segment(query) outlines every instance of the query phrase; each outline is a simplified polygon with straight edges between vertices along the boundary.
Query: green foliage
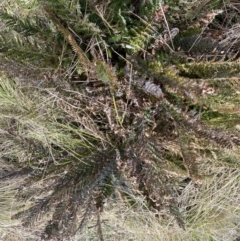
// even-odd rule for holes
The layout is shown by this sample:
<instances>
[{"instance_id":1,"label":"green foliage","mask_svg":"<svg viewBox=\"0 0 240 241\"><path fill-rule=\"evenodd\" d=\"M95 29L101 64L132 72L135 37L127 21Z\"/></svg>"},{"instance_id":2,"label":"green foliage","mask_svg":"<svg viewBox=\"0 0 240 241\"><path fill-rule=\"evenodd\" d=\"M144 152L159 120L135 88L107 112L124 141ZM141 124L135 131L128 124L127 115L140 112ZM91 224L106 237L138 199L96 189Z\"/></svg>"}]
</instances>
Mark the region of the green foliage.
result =
<instances>
[{"instance_id":1,"label":"green foliage","mask_svg":"<svg viewBox=\"0 0 240 241\"><path fill-rule=\"evenodd\" d=\"M49 1L51 0L38 3L43 4L48 10L52 12L61 23L64 28L69 29L74 32L77 42L84 46L86 42L95 37L98 42L103 42L100 44L107 46L110 44L115 51L119 51L119 47L125 49L125 51L136 52L145 48L146 44L153 33L153 29L149 28L150 24L143 19L151 15L151 13L157 6L156 2L145 3L146 6L139 17L134 17L133 13L128 8L137 9L137 6L133 6L129 1L123 4L118 1L113 0L108 3L99 3L99 5L90 1L83 1L79 3L76 1L70 1L70 3L65 1ZM26 16L20 16L9 14L6 10L1 13L0 17L6 24L10 28L15 30L21 36L25 37L32 36L30 44L32 48L37 47L35 52L44 50L56 55L51 57L57 59L60 54L58 51L58 46L61 47L62 42L58 42L59 40L53 27L44 17L31 17L30 13ZM16 40L11 44L8 49L13 49L13 46L16 45ZM93 53L96 46L93 45L90 52ZM53 42L57 44L54 49L52 45ZM49 65L49 61L43 60L43 62ZM9 32L10 39L14 40L14 39ZM41 56L44 60L48 56ZM26 62L30 62L33 60L27 59ZM44 44L51 43L48 47ZM17 52L17 47L13 50ZM7 45L5 41L3 45ZM28 45L25 49L29 49ZM104 52L107 54L105 48ZM134 32L137 34L132 34Z\"/></svg>"},{"instance_id":2,"label":"green foliage","mask_svg":"<svg viewBox=\"0 0 240 241\"><path fill-rule=\"evenodd\" d=\"M12 60L16 60L18 63L23 62L24 64L36 66L49 67L51 66L56 67L57 52L60 50L58 44L57 35L53 36L54 31L50 26L46 24L46 20L44 18L34 17L30 18L28 17L18 17L15 15L9 14L6 10L2 10L0 14L0 18L8 27L8 29L4 30L0 37L1 44L5 47L1 52L5 57ZM49 44L53 42L54 44Z\"/></svg>"},{"instance_id":3,"label":"green foliage","mask_svg":"<svg viewBox=\"0 0 240 241\"><path fill-rule=\"evenodd\" d=\"M97 61L96 64L96 77L105 84L110 86L110 89L113 90L117 88L117 79L115 75L113 73L109 67L106 63L101 61Z\"/></svg>"},{"instance_id":4,"label":"green foliage","mask_svg":"<svg viewBox=\"0 0 240 241\"><path fill-rule=\"evenodd\" d=\"M201 62L199 63L188 63L180 65L178 65L179 70L180 70L182 75L185 76L193 77L198 78L229 78L232 76L234 76L239 72L240 68L239 64L234 62L217 62L219 63L213 62L209 62L203 63L205 62Z\"/></svg>"}]
</instances>

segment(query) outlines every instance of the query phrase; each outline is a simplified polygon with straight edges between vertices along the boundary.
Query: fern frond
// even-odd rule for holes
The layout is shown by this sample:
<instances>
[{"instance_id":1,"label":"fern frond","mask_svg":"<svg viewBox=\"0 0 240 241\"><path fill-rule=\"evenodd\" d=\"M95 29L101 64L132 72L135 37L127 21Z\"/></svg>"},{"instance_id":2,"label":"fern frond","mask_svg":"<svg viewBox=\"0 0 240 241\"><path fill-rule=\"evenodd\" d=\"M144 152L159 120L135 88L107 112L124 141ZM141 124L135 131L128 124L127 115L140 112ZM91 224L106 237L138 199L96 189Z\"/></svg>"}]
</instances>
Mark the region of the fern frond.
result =
<instances>
[{"instance_id":1,"label":"fern frond","mask_svg":"<svg viewBox=\"0 0 240 241\"><path fill-rule=\"evenodd\" d=\"M62 33L65 39L70 45L75 53L78 55L79 61L84 70L85 71L87 72L91 70L91 65L89 60L84 52L77 43L71 32L61 23L61 21L54 12L52 12L50 8L45 3L41 2L41 4L45 12L51 20L55 24L57 29Z\"/></svg>"},{"instance_id":2,"label":"fern frond","mask_svg":"<svg viewBox=\"0 0 240 241\"><path fill-rule=\"evenodd\" d=\"M46 38L47 34L53 33L48 24L47 26L43 19L39 17L23 18L18 17L15 15L10 14L5 10L4 12L3 9L0 13L0 19L5 23L7 27L12 29L14 30L23 36L26 37L38 34L39 33L44 31L45 34L41 35L38 36L42 38L43 38L44 35Z\"/></svg>"},{"instance_id":3,"label":"fern frond","mask_svg":"<svg viewBox=\"0 0 240 241\"><path fill-rule=\"evenodd\" d=\"M45 215L47 215L50 210L51 206L50 202L51 198L50 197L47 197L37 200L36 205L33 206L27 210L26 210L19 212L11 217L14 219L23 219L23 225L26 226L32 226L34 223Z\"/></svg>"},{"instance_id":4,"label":"fern frond","mask_svg":"<svg viewBox=\"0 0 240 241\"><path fill-rule=\"evenodd\" d=\"M179 129L181 130L178 130L179 134L179 144L183 158L184 164L188 172L190 178L195 181L200 181L201 177L199 175L197 161L197 157L196 153L194 153L193 149L191 146L190 140L188 140L187 133L185 129L184 132L184 136L183 134L183 130Z\"/></svg>"},{"instance_id":5,"label":"fern frond","mask_svg":"<svg viewBox=\"0 0 240 241\"><path fill-rule=\"evenodd\" d=\"M31 173L32 172L32 168L28 167L24 167L24 168L14 171L9 171L6 173L0 175L0 180L3 181L16 178L20 176L26 176L26 175Z\"/></svg>"}]
</instances>

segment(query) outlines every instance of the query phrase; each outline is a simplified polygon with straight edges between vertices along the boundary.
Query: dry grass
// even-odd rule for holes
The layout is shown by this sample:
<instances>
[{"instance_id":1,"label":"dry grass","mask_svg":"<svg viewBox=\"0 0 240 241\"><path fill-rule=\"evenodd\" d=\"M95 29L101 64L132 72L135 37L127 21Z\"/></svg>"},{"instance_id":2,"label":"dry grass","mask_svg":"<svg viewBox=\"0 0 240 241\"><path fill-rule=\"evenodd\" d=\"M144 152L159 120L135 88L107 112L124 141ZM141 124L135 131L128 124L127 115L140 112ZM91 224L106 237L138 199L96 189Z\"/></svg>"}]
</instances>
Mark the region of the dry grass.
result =
<instances>
[{"instance_id":1,"label":"dry grass","mask_svg":"<svg viewBox=\"0 0 240 241\"><path fill-rule=\"evenodd\" d=\"M201 185L190 182L186 187L183 192L178 198L180 209L184 217L186 224L186 230L180 229L173 217L170 217L168 213L161 213L162 218L156 217L156 214L150 211L143 204L143 199L135 197L138 203L131 207L125 206L120 201L117 205L110 202L107 205L107 210L103 212L102 219L102 227L105 240L110 241L127 241L131 240L146 241L184 241L208 241L217 240L232 241L236 239L240 236L240 187L239 183L240 173L239 169L232 170L222 167L220 172L214 175L210 178L206 178ZM84 234L75 238L74 240L99 240L97 234L93 232L97 220L92 220L92 225L85 229Z\"/></svg>"}]
</instances>

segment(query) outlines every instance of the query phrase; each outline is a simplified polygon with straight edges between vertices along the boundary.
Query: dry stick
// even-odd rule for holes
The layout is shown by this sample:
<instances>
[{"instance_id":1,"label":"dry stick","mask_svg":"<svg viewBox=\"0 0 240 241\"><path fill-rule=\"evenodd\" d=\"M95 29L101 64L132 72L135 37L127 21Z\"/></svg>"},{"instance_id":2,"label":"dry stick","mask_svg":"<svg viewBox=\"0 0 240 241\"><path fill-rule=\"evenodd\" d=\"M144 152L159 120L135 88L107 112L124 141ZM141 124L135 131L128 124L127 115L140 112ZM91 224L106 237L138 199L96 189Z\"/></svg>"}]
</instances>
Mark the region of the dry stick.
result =
<instances>
[{"instance_id":1,"label":"dry stick","mask_svg":"<svg viewBox=\"0 0 240 241\"><path fill-rule=\"evenodd\" d=\"M203 33L206 29L208 25L206 25L201 32L192 45L188 51L190 54L190 52L192 49L197 43L198 42L200 41L202 37L201 37Z\"/></svg>"},{"instance_id":2,"label":"dry stick","mask_svg":"<svg viewBox=\"0 0 240 241\"><path fill-rule=\"evenodd\" d=\"M70 31L63 26L57 16L47 7L45 3L41 2L40 2L43 8L43 9L50 19L55 25L58 30L62 33L65 39L71 46L73 50L78 56L79 61L81 66L86 73L88 73L91 69L91 65L92 65L90 61L87 57L83 50L81 49L71 33L70 32Z\"/></svg>"},{"instance_id":3,"label":"dry stick","mask_svg":"<svg viewBox=\"0 0 240 241\"><path fill-rule=\"evenodd\" d=\"M97 228L98 236L100 241L104 241L102 229L100 215L100 211L98 208L97 213Z\"/></svg>"},{"instance_id":4,"label":"dry stick","mask_svg":"<svg viewBox=\"0 0 240 241\"><path fill-rule=\"evenodd\" d=\"M166 17L164 11L162 7L162 5L163 4L159 3L160 8L164 18L164 21L167 27L168 34L169 34L172 47L173 51L174 49L174 45L171 37L171 33Z\"/></svg>"}]
</instances>

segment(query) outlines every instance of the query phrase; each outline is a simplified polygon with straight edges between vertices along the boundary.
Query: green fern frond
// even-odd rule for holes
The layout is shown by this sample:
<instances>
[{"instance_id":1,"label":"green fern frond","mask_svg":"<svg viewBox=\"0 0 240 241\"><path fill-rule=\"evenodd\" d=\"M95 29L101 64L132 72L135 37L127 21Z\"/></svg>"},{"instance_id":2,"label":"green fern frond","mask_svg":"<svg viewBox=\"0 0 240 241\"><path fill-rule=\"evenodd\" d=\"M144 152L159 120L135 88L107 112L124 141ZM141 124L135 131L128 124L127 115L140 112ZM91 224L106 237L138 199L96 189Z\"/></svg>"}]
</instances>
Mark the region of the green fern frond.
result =
<instances>
[{"instance_id":1,"label":"green fern frond","mask_svg":"<svg viewBox=\"0 0 240 241\"><path fill-rule=\"evenodd\" d=\"M52 32L49 28L49 26L44 23L44 20L38 17L32 18L34 17L22 19L14 15L9 14L7 11L1 11L0 14L0 19L5 23L8 28L10 28L19 33L23 36L27 37L28 36L35 35L43 31L44 29L45 36L51 32ZM39 37L44 37L40 35L39 35Z\"/></svg>"}]
</instances>

